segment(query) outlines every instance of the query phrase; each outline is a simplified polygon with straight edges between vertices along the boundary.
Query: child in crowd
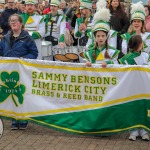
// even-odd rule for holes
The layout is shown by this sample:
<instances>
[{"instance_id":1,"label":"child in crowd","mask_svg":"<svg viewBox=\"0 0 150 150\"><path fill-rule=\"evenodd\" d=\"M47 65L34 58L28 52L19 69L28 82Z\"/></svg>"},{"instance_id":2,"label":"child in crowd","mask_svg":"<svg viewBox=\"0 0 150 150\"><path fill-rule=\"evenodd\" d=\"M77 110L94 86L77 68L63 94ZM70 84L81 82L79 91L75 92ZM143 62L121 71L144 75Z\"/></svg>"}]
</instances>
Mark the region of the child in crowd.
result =
<instances>
[{"instance_id":1,"label":"child in crowd","mask_svg":"<svg viewBox=\"0 0 150 150\"><path fill-rule=\"evenodd\" d=\"M102 64L102 67L106 67L108 65L106 64L111 64L118 63L117 61L118 55L120 51L108 45L108 33L110 29L109 21L110 17L110 13L108 9L106 8L102 8L94 15L94 19L95 23L93 30L93 33L95 37L95 43L90 47L89 45L89 49L88 51L84 53L84 57L89 61L85 63L87 66L91 66L91 64L97 63ZM105 14L106 15L101 15L101 14Z\"/></svg>"},{"instance_id":2,"label":"child in crowd","mask_svg":"<svg viewBox=\"0 0 150 150\"><path fill-rule=\"evenodd\" d=\"M130 39L128 44L128 48L130 52L120 59L119 60L120 63L122 64L137 65L143 65L148 64L148 62L150 58L149 59L149 54L147 52L143 51L140 50L143 50L143 43L141 35L133 35Z\"/></svg>"},{"instance_id":3,"label":"child in crowd","mask_svg":"<svg viewBox=\"0 0 150 150\"><path fill-rule=\"evenodd\" d=\"M120 59L119 58L119 62L122 64L135 65L143 65L148 64L148 63L150 59L150 58L148 53L144 51L140 51L143 49L143 43L141 35L133 35L129 40L128 47L130 52ZM137 136L141 136L142 138L142 140L149 141L149 137L147 131L145 131L145 130L141 128L141 129L132 130L130 133L129 140L135 141Z\"/></svg>"}]
</instances>

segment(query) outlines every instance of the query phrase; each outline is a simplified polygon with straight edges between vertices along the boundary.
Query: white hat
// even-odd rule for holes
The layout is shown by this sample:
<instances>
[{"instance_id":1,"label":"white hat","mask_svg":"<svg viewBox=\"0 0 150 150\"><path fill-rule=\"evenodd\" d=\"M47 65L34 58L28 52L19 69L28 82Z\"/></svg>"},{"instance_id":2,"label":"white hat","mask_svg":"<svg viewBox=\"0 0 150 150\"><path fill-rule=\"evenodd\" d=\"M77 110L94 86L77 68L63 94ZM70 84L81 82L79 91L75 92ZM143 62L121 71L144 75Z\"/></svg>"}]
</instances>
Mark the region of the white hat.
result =
<instances>
[{"instance_id":1,"label":"white hat","mask_svg":"<svg viewBox=\"0 0 150 150\"><path fill-rule=\"evenodd\" d=\"M57 6L61 5L60 4L60 1L58 0L51 0L51 1L50 5Z\"/></svg>"},{"instance_id":2,"label":"white hat","mask_svg":"<svg viewBox=\"0 0 150 150\"><path fill-rule=\"evenodd\" d=\"M31 4L35 5L36 4L35 0L26 0L25 3L26 4Z\"/></svg>"},{"instance_id":3,"label":"white hat","mask_svg":"<svg viewBox=\"0 0 150 150\"><path fill-rule=\"evenodd\" d=\"M92 1L90 0L81 0L80 3L80 8L78 9L86 9L84 8L92 9Z\"/></svg>"},{"instance_id":4,"label":"white hat","mask_svg":"<svg viewBox=\"0 0 150 150\"><path fill-rule=\"evenodd\" d=\"M104 31L108 32L110 30L110 26L108 22L109 22L111 14L110 13L109 9L103 7L103 8L100 9L95 13L94 18L95 26L94 24L93 32L98 31L100 30L101 32L101 30Z\"/></svg>"},{"instance_id":5,"label":"white hat","mask_svg":"<svg viewBox=\"0 0 150 150\"><path fill-rule=\"evenodd\" d=\"M143 7L141 0L140 2L138 2L134 4L131 5L131 13L130 11L131 15L131 21L135 19L139 19L143 21L144 21L146 16L145 11L144 5Z\"/></svg>"}]
</instances>

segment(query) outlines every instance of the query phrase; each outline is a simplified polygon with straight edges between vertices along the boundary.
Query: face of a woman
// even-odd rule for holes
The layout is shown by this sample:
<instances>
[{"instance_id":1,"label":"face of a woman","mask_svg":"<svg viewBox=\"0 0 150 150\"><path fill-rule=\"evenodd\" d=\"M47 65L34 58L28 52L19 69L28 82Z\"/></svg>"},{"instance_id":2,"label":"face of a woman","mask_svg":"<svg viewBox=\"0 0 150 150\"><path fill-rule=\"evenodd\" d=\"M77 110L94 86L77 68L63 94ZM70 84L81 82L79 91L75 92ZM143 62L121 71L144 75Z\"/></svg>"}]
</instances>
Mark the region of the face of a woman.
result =
<instances>
[{"instance_id":1,"label":"face of a woman","mask_svg":"<svg viewBox=\"0 0 150 150\"><path fill-rule=\"evenodd\" d=\"M147 7L145 7L145 10L146 16L150 15L150 13Z\"/></svg>"},{"instance_id":2,"label":"face of a woman","mask_svg":"<svg viewBox=\"0 0 150 150\"><path fill-rule=\"evenodd\" d=\"M95 37L95 39L99 46L103 46L105 44L107 37L106 33L103 31L97 31Z\"/></svg>"},{"instance_id":3,"label":"face of a woman","mask_svg":"<svg viewBox=\"0 0 150 150\"><path fill-rule=\"evenodd\" d=\"M142 28L142 21L139 19L134 19L132 23L132 26L135 31L140 31Z\"/></svg>"},{"instance_id":4,"label":"face of a woman","mask_svg":"<svg viewBox=\"0 0 150 150\"><path fill-rule=\"evenodd\" d=\"M119 0L112 0L112 3L111 4L114 9L116 9L119 5Z\"/></svg>"},{"instance_id":5,"label":"face of a woman","mask_svg":"<svg viewBox=\"0 0 150 150\"><path fill-rule=\"evenodd\" d=\"M10 25L10 26L12 30L13 31L20 31L22 27L22 23L20 23L18 17L16 16L12 16L10 19L10 23L9 21Z\"/></svg>"}]
</instances>

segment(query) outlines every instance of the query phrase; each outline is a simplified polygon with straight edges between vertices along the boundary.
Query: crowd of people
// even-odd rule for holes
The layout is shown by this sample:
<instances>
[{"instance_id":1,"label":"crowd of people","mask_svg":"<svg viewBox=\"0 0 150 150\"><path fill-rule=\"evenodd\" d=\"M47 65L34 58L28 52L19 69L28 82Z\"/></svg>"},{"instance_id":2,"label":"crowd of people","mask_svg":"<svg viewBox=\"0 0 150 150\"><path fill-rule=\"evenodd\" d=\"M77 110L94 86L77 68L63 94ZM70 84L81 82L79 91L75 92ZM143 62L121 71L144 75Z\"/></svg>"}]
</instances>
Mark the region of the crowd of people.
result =
<instances>
[{"instance_id":1,"label":"crowd of people","mask_svg":"<svg viewBox=\"0 0 150 150\"><path fill-rule=\"evenodd\" d=\"M140 2L131 5L130 14L127 11L126 5L118 0L101 0L97 1L85 0L80 1L76 0L68 2L64 0L61 1L57 0L46 1L40 0L37 3L33 0L20 1L8 0L6 4L0 4L0 28L1 26L0 35L1 40L0 43L0 55L6 57L13 57L33 59L43 59L42 54L42 39L51 43L53 47L58 46L63 49L67 46L77 46L78 48L82 47L84 49L83 53L83 57L87 60L85 65L89 67L96 63L101 65L105 68L109 64L118 64L118 63L126 65L147 65L150 59L149 55L150 51L150 2L145 6ZM136 137L140 135L143 140L149 140L149 137L147 133L144 129L139 129L131 132L129 139L132 140L136 140ZM12 125L12 129L25 128L27 127L27 121L19 121L13 120ZM65 61L69 61L67 57ZM79 60L74 61L79 63Z\"/></svg>"}]
</instances>

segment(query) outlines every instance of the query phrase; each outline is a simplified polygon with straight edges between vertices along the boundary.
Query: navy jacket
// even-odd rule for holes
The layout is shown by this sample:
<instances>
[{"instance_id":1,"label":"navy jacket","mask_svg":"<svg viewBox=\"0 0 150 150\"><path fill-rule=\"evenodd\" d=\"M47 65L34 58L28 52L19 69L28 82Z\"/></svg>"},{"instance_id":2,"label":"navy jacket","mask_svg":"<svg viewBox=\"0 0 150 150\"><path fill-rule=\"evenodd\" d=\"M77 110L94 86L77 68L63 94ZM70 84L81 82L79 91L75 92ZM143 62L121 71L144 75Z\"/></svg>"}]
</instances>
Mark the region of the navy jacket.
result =
<instances>
[{"instance_id":1,"label":"navy jacket","mask_svg":"<svg viewBox=\"0 0 150 150\"><path fill-rule=\"evenodd\" d=\"M14 44L11 49L10 42L10 38L12 34L12 31L8 32L2 39L0 43L0 56L7 57L16 57L21 58L19 57L31 59L36 59L38 55L38 50L34 41L30 35L29 35L27 31L23 30L19 36L14 42Z\"/></svg>"},{"instance_id":2,"label":"navy jacket","mask_svg":"<svg viewBox=\"0 0 150 150\"><path fill-rule=\"evenodd\" d=\"M8 21L9 17L14 14L18 12L18 10L16 9L9 9L7 8L2 12L1 17L1 27L3 30L3 35L7 34L7 33L10 29L10 27Z\"/></svg>"}]
</instances>

